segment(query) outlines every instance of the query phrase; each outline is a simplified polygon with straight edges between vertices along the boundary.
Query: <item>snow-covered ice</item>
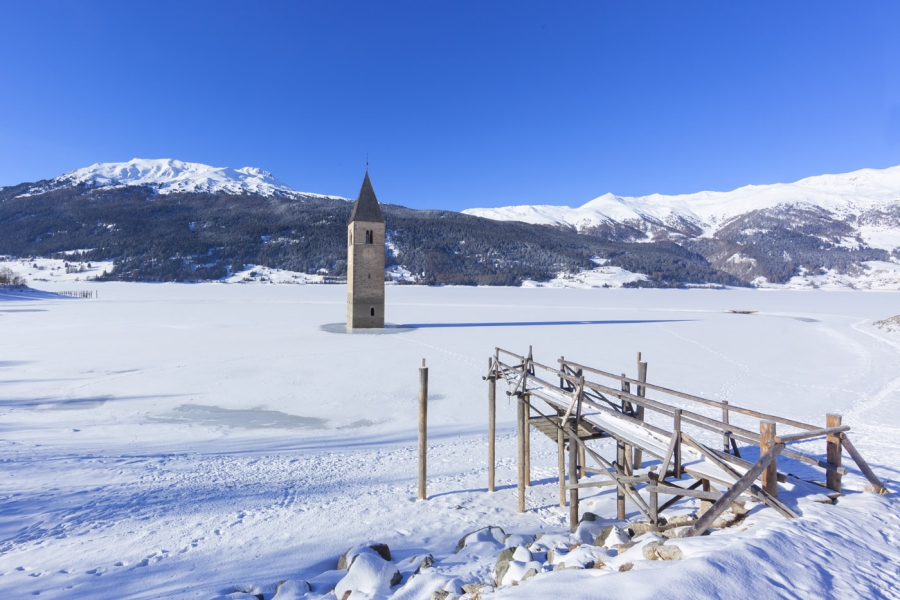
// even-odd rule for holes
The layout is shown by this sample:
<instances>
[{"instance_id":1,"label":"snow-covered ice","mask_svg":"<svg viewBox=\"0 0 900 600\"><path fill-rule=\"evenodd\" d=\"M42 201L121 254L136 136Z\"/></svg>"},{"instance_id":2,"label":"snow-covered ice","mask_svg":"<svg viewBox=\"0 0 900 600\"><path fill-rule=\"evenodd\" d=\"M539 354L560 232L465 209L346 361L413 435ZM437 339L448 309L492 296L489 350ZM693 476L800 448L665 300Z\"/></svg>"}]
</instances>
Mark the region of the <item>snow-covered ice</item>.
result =
<instances>
[{"instance_id":1,"label":"snow-covered ice","mask_svg":"<svg viewBox=\"0 0 900 600\"><path fill-rule=\"evenodd\" d=\"M215 598L242 591L272 597L280 581L286 597L317 597L350 576L336 569L338 557L349 548L378 541L388 544L403 582L384 590L381 563L367 558L355 576L369 588L371 597L426 598L437 588L460 592L463 584L490 580L497 556L507 546L524 547L535 533L547 534L528 552L518 552L515 569L547 558L538 555L568 540L567 510L557 507L555 442L532 436L534 484L527 492L528 513L515 514L514 404L499 402L498 492L486 494L486 366L495 346L522 351L533 345L536 359L551 363L559 356L634 376L637 351L648 361L650 382L819 424L827 412L841 412L857 447L891 490L897 490L900 459L900 336L872 325L898 313L895 293L756 290L541 289L390 286L387 290L387 321L408 327L390 335L346 335L324 326L344 321L346 288L339 285L99 284L99 300L0 293L0 591L5 597L90 598ZM686 557L680 561L643 561L641 546L603 557L604 568L540 573L516 585L482 589L482 597L507 598L894 597L900 553L900 512L896 496L862 493L866 482L847 458L846 494L833 505L800 499L801 518L786 521L769 509L754 509L739 526L677 543ZM429 367L429 500L415 502L418 369L424 357ZM598 515L598 522L582 525L585 540L614 516L615 497L607 487L584 495L581 509ZM490 525L518 537L477 536L457 554L459 538ZM801 476L822 477L810 467L788 463L786 468ZM49 292L73 287L51 281L34 284ZM816 440L803 449L824 456L824 441ZM428 553L435 563L410 579ZM757 314L730 314L730 309L757 310Z\"/></svg>"}]
</instances>

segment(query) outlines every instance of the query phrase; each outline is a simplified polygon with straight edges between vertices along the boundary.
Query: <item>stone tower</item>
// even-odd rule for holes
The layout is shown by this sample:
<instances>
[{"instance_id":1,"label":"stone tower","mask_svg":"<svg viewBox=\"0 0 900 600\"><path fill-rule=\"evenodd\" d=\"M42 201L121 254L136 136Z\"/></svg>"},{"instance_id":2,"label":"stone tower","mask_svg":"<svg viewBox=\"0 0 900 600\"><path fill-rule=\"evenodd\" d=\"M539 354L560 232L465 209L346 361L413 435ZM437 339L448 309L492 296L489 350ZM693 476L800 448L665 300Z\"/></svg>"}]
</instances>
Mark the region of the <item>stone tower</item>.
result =
<instances>
[{"instance_id":1,"label":"stone tower","mask_svg":"<svg viewBox=\"0 0 900 600\"><path fill-rule=\"evenodd\" d=\"M367 172L351 214L348 226L347 303L347 328L384 328L385 270L385 222Z\"/></svg>"}]
</instances>

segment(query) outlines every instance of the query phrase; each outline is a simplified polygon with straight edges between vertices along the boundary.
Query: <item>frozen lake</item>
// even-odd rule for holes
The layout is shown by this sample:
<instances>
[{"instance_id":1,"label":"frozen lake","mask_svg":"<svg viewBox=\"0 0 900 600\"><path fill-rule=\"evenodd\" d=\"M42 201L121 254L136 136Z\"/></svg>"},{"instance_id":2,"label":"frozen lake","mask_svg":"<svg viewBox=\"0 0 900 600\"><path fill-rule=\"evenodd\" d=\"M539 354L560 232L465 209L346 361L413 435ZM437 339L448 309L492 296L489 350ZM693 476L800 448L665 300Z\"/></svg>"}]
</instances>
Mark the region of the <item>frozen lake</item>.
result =
<instances>
[{"instance_id":1,"label":"frozen lake","mask_svg":"<svg viewBox=\"0 0 900 600\"><path fill-rule=\"evenodd\" d=\"M92 284L100 299L52 299L5 294L0 297L0 452L3 461L0 515L0 589L9 597L215 597L240 584L263 586L285 579L306 579L333 567L338 556L350 546L369 539L387 542L397 557L452 552L460 535L487 524L524 532L565 530L566 511L555 506L555 444L535 438L535 487L529 489L529 514L515 514L514 404L500 401L500 492L486 495L486 367L496 346L524 354L532 344L536 360L549 364L561 356L609 371L635 375L637 351L649 364L649 382L822 425L827 412L842 413L857 446L889 488L897 489L900 429L900 335L881 332L870 323L900 313L897 293L741 290L646 290L387 287L388 335L340 333L345 311L345 287L320 285ZM794 556L800 547L814 563L816 547L824 546L845 581L795 564L783 576L801 580L800 597L853 593L891 596L884 586L900 557L900 529L895 498L851 493L864 487L854 467L844 481L850 493L833 508L852 524L857 515L871 515L872 522L813 542L790 536L768 546L757 540L825 517L805 517L793 524L763 515L746 535L729 538L735 554L736 594L752 586L751 570ZM667 574L656 583L637 571L609 576L602 589L641 596L696 597L696 581L715 581L713 561L701 552L678 565L664 564ZM418 369L424 357L429 368L430 499L414 503ZM447 576L478 578L493 561L446 565ZM549 576L499 593L546 598ZM583 509L614 517L606 492ZM761 544L768 554L747 559L743 544ZM871 550L866 567L853 566L861 550L847 540ZM858 531L882 530L876 545L868 545ZM728 582L706 591L727 594Z\"/></svg>"}]
</instances>

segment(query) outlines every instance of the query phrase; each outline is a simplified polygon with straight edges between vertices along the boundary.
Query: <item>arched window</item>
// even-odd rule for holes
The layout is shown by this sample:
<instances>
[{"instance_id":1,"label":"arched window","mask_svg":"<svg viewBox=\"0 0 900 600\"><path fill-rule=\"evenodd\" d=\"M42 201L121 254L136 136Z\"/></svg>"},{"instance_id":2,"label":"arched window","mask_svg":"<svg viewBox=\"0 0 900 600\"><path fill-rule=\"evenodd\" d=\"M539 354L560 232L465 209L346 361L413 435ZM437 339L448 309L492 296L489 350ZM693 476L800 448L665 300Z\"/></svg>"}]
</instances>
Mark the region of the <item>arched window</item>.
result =
<instances>
[{"instance_id":1,"label":"arched window","mask_svg":"<svg viewBox=\"0 0 900 600\"><path fill-rule=\"evenodd\" d=\"M373 231L371 230L366 230L366 244L370 244L374 243L373 237Z\"/></svg>"},{"instance_id":2,"label":"arched window","mask_svg":"<svg viewBox=\"0 0 900 600\"><path fill-rule=\"evenodd\" d=\"M370 316L374 317L375 315L375 309L373 306L370 311Z\"/></svg>"}]
</instances>

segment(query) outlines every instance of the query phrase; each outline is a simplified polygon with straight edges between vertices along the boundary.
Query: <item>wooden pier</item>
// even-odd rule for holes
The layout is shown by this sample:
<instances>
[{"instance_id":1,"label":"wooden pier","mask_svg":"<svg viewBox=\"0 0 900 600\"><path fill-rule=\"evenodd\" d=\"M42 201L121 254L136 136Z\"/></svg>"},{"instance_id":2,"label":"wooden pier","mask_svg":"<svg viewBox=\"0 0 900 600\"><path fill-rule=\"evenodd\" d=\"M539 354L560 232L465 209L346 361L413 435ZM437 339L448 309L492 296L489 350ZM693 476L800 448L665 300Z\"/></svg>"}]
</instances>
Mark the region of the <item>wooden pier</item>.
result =
<instances>
[{"instance_id":1,"label":"wooden pier","mask_svg":"<svg viewBox=\"0 0 900 600\"><path fill-rule=\"evenodd\" d=\"M624 521L628 502L656 529L662 525L661 514L685 496L702 500L700 513L684 537L701 535L734 503L755 499L789 518L798 516L778 498L778 484L804 481L778 470L778 459L781 455L824 470L825 482L805 482L809 486L833 497L841 493L841 477L848 472L841 464L842 450L846 450L877 493L888 493L848 438L849 426L842 425L840 415L826 415L823 425L814 425L674 390L647 382L647 365L638 353L637 379L604 371L561 358L554 367L535 362L530 347L527 356L496 348L485 380L489 383L489 444L488 491L495 490L495 463L496 383L504 380L510 388L506 395L517 398L518 511L526 511L525 488L531 485L530 438L532 429L557 442L560 506L569 505L570 528L574 531L579 521L579 489L614 486L617 494L617 518ZM824 437L826 461L791 448L790 444ZM616 458L611 462L597 452L597 443L615 442ZM741 445L759 447L759 459L753 462L741 457ZM659 459L660 463L644 469L645 457ZM711 434L721 441L711 445L700 442ZM661 505L660 495L668 499Z\"/></svg>"}]
</instances>

